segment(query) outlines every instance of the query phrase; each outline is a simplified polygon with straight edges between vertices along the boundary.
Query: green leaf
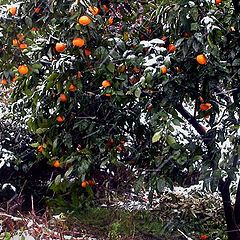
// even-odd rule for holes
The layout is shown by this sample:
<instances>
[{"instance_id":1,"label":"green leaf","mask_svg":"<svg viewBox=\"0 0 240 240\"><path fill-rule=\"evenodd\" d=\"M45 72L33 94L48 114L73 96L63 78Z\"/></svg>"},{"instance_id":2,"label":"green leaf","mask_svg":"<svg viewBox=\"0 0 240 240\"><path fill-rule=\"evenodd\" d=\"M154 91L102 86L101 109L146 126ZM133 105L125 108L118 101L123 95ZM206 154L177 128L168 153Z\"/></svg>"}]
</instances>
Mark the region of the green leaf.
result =
<instances>
[{"instance_id":1,"label":"green leaf","mask_svg":"<svg viewBox=\"0 0 240 240\"><path fill-rule=\"evenodd\" d=\"M59 175L61 174L57 175L54 181L55 184L58 185L61 183L61 175Z\"/></svg>"},{"instance_id":2,"label":"green leaf","mask_svg":"<svg viewBox=\"0 0 240 240\"><path fill-rule=\"evenodd\" d=\"M31 28L32 28L32 23L33 25L32 20L29 16L26 16L25 18L25 22L28 27Z\"/></svg>"},{"instance_id":3,"label":"green leaf","mask_svg":"<svg viewBox=\"0 0 240 240\"><path fill-rule=\"evenodd\" d=\"M42 68L42 64L38 64L36 63L32 65L31 68L34 69L41 69Z\"/></svg>"},{"instance_id":4,"label":"green leaf","mask_svg":"<svg viewBox=\"0 0 240 240\"><path fill-rule=\"evenodd\" d=\"M36 134L41 134L45 132L48 128L39 128L36 130Z\"/></svg>"},{"instance_id":5,"label":"green leaf","mask_svg":"<svg viewBox=\"0 0 240 240\"><path fill-rule=\"evenodd\" d=\"M112 73L114 73L115 69L115 65L113 63L109 63L107 66L107 69Z\"/></svg>"},{"instance_id":6,"label":"green leaf","mask_svg":"<svg viewBox=\"0 0 240 240\"><path fill-rule=\"evenodd\" d=\"M174 125L179 126L181 126L181 124L179 120L177 119L173 119L173 121L172 121Z\"/></svg>"},{"instance_id":7,"label":"green leaf","mask_svg":"<svg viewBox=\"0 0 240 240\"><path fill-rule=\"evenodd\" d=\"M174 146L172 145L176 144L176 141L174 137L170 135L168 135L166 139L166 143L167 142L169 146Z\"/></svg>"},{"instance_id":8,"label":"green leaf","mask_svg":"<svg viewBox=\"0 0 240 240\"><path fill-rule=\"evenodd\" d=\"M34 148L38 147L39 143L34 143L30 144L30 146Z\"/></svg>"},{"instance_id":9,"label":"green leaf","mask_svg":"<svg viewBox=\"0 0 240 240\"><path fill-rule=\"evenodd\" d=\"M141 94L141 90L138 86L138 89L137 87L134 93L136 98L140 98Z\"/></svg>"},{"instance_id":10,"label":"green leaf","mask_svg":"<svg viewBox=\"0 0 240 240\"><path fill-rule=\"evenodd\" d=\"M66 172L64 175L64 178L67 179L69 177L73 170L73 166L71 166Z\"/></svg>"},{"instance_id":11,"label":"green leaf","mask_svg":"<svg viewBox=\"0 0 240 240\"><path fill-rule=\"evenodd\" d=\"M160 140L161 136L161 132L159 131L155 133L152 138L152 143L154 143Z\"/></svg>"},{"instance_id":12,"label":"green leaf","mask_svg":"<svg viewBox=\"0 0 240 240\"><path fill-rule=\"evenodd\" d=\"M57 73L53 73L48 77L48 81L52 81L56 80L59 76L59 74Z\"/></svg>"}]
</instances>

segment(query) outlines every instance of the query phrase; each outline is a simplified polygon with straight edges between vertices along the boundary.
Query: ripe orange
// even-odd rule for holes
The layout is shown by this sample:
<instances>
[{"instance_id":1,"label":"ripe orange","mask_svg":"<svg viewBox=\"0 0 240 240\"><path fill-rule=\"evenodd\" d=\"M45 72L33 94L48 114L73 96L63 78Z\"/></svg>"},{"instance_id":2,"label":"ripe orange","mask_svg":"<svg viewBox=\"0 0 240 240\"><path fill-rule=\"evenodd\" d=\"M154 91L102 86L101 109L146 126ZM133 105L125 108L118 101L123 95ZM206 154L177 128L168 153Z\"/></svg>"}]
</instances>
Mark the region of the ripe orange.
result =
<instances>
[{"instance_id":1,"label":"ripe orange","mask_svg":"<svg viewBox=\"0 0 240 240\"><path fill-rule=\"evenodd\" d=\"M110 87L108 86L112 86L111 85L110 81L106 80L105 79L102 83L102 87L105 88Z\"/></svg>"},{"instance_id":2,"label":"ripe orange","mask_svg":"<svg viewBox=\"0 0 240 240\"><path fill-rule=\"evenodd\" d=\"M89 187L90 186L94 186L96 184L94 180L88 180Z\"/></svg>"},{"instance_id":3,"label":"ripe orange","mask_svg":"<svg viewBox=\"0 0 240 240\"><path fill-rule=\"evenodd\" d=\"M2 79L0 83L3 85L6 85L7 84L7 80L6 79Z\"/></svg>"},{"instance_id":4,"label":"ripe orange","mask_svg":"<svg viewBox=\"0 0 240 240\"><path fill-rule=\"evenodd\" d=\"M198 56L197 54L196 60L199 64L204 65L207 63L207 59L205 55L203 54L199 54Z\"/></svg>"},{"instance_id":5,"label":"ripe orange","mask_svg":"<svg viewBox=\"0 0 240 240\"><path fill-rule=\"evenodd\" d=\"M78 88L74 85L72 83L69 87L69 91L71 92L75 92L77 89Z\"/></svg>"},{"instance_id":6,"label":"ripe orange","mask_svg":"<svg viewBox=\"0 0 240 240\"><path fill-rule=\"evenodd\" d=\"M89 8L88 8L91 13L95 16L96 15L100 12L100 9L98 7L94 6L89 6Z\"/></svg>"},{"instance_id":7,"label":"ripe orange","mask_svg":"<svg viewBox=\"0 0 240 240\"><path fill-rule=\"evenodd\" d=\"M17 39L13 39L12 42L13 47L14 46L18 46L19 45L19 41Z\"/></svg>"},{"instance_id":8,"label":"ripe orange","mask_svg":"<svg viewBox=\"0 0 240 240\"><path fill-rule=\"evenodd\" d=\"M91 55L91 51L88 49L84 49L84 53L86 57L87 56Z\"/></svg>"},{"instance_id":9,"label":"ripe orange","mask_svg":"<svg viewBox=\"0 0 240 240\"><path fill-rule=\"evenodd\" d=\"M59 160L55 160L53 164L54 167L59 168L60 167L60 163Z\"/></svg>"},{"instance_id":10,"label":"ripe orange","mask_svg":"<svg viewBox=\"0 0 240 240\"><path fill-rule=\"evenodd\" d=\"M72 42L73 45L78 47L82 47L85 43L84 39L80 38L74 38Z\"/></svg>"},{"instance_id":11,"label":"ripe orange","mask_svg":"<svg viewBox=\"0 0 240 240\"><path fill-rule=\"evenodd\" d=\"M12 78L12 82L15 82L17 80L17 76L16 75Z\"/></svg>"},{"instance_id":12,"label":"ripe orange","mask_svg":"<svg viewBox=\"0 0 240 240\"><path fill-rule=\"evenodd\" d=\"M17 11L17 7L13 6L14 7L10 7L8 10L10 14L11 12L11 16L12 14L13 16L16 15Z\"/></svg>"},{"instance_id":13,"label":"ripe orange","mask_svg":"<svg viewBox=\"0 0 240 240\"><path fill-rule=\"evenodd\" d=\"M200 108L202 111L206 111L212 108L212 104L210 103L202 103L200 104Z\"/></svg>"},{"instance_id":14,"label":"ripe orange","mask_svg":"<svg viewBox=\"0 0 240 240\"><path fill-rule=\"evenodd\" d=\"M64 116L60 115L58 115L56 119L56 120L58 123L62 123L65 119Z\"/></svg>"},{"instance_id":15,"label":"ripe orange","mask_svg":"<svg viewBox=\"0 0 240 240\"><path fill-rule=\"evenodd\" d=\"M164 76L166 74L168 69L167 68L164 64L161 68L161 72Z\"/></svg>"},{"instance_id":16,"label":"ripe orange","mask_svg":"<svg viewBox=\"0 0 240 240\"><path fill-rule=\"evenodd\" d=\"M37 31L39 29L37 27L33 27L32 26L31 31Z\"/></svg>"},{"instance_id":17,"label":"ripe orange","mask_svg":"<svg viewBox=\"0 0 240 240\"><path fill-rule=\"evenodd\" d=\"M85 180L81 183L82 188L86 188L89 184L89 182Z\"/></svg>"},{"instance_id":18,"label":"ripe orange","mask_svg":"<svg viewBox=\"0 0 240 240\"><path fill-rule=\"evenodd\" d=\"M207 240L208 238L208 236L206 235L201 235L200 238L202 240Z\"/></svg>"},{"instance_id":19,"label":"ripe orange","mask_svg":"<svg viewBox=\"0 0 240 240\"><path fill-rule=\"evenodd\" d=\"M167 49L169 53L172 53L176 51L176 48L174 44L169 44L168 48Z\"/></svg>"},{"instance_id":20,"label":"ripe orange","mask_svg":"<svg viewBox=\"0 0 240 240\"><path fill-rule=\"evenodd\" d=\"M18 68L18 72L23 75L27 74L29 71L28 67L26 66L28 65L23 64L25 65L20 65Z\"/></svg>"},{"instance_id":21,"label":"ripe orange","mask_svg":"<svg viewBox=\"0 0 240 240\"><path fill-rule=\"evenodd\" d=\"M38 14L39 12L40 14L41 8L39 7L35 7L34 10L34 12Z\"/></svg>"},{"instance_id":22,"label":"ripe orange","mask_svg":"<svg viewBox=\"0 0 240 240\"><path fill-rule=\"evenodd\" d=\"M79 19L79 24L83 25L86 26L84 25L88 25L92 22L91 21L90 17L89 17L85 15L83 17L82 15Z\"/></svg>"},{"instance_id":23,"label":"ripe orange","mask_svg":"<svg viewBox=\"0 0 240 240\"><path fill-rule=\"evenodd\" d=\"M222 0L215 0L215 4L217 5L221 4Z\"/></svg>"},{"instance_id":24,"label":"ripe orange","mask_svg":"<svg viewBox=\"0 0 240 240\"><path fill-rule=\"evenodd\" d=\"M111 25L112 25L114 20L113 17L110 17L108 20L108 24Z\"/></svg>"},{"instance_id":25,"label":"ripe orange","mask_svg":"<svg viewBox=\"0 0 240 240\"><path fill-rule=\"evenodd\" d=\"M43 151L43 145L39 145L37 149L38 152L42 153Z\"/></svg>"},{"instance_id":26,"label":"ripe orange","mask_svg":"<svg viewBox=\"0 0 240 240\"><path fill-rule=\"evenodd\" d=\"M17 33L17 38L21 43L23 41L25 37L24 34L20 33L18 35Z\"/></svg>"},{"instance_id":27,"label":"ripe orange","mask_svg":"<svg viewBox=\"0 0 240 240\"><path fill-rule=\"evenodd\" d=\"M109 12L109 7L106 5L104 5L102 6L104 10L106 13Z\"/></svg>"},{"instance_id":28,"label":"ripe orange","mask_svg":"<svg viewBox=\"0 0 240 240\"><path fill-rule=\"evenodd\" d=\"M61 103L62 102L64 103L67 102L67 95L63 93L59 95L61 96L59 98Z\"/></svg>"},{"instance_id":29,"label":"ripe orange","mask_svg":"<svg viewBox=\"0 0 240 240\"><path fill-rule=\"evenodd\" d=\"M19 46L20 49L23 50L27 48L29 46L25 43L21 43Z\"/></svg>"},{"instance_id":30,"label":"ripe orange","mask_svg":"<svg viewBox=\"0 0 240 240\"><path fill-rule=\"evenodd\" d=\"M66 48L66 44L61 42L60 43L56 43L55 48L56 51L59 52L63 52Z\"/></svg>"}]
</instances>

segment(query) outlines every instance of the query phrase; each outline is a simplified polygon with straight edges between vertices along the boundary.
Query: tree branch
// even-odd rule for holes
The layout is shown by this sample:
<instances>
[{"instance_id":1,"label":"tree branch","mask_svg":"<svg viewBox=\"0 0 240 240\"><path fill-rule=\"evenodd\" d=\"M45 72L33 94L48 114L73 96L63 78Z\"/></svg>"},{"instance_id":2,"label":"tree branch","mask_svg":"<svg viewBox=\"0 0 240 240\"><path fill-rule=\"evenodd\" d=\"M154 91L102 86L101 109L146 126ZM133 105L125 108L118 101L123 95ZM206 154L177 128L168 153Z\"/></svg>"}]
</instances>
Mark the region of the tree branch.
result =
<instances>
[{"instance_id":1,"label":"tree branch","mask_svg":"<svg viewBox=\"0 0 240 240\"><path fill-rule=\"evenodd\" d=\"M188 121L201 136L205 136L206 132L203 126L197 122L196 118L189 113L182 105L183 104L179 103L176 106L176 110Z\"/></svg>"}]
</instances>

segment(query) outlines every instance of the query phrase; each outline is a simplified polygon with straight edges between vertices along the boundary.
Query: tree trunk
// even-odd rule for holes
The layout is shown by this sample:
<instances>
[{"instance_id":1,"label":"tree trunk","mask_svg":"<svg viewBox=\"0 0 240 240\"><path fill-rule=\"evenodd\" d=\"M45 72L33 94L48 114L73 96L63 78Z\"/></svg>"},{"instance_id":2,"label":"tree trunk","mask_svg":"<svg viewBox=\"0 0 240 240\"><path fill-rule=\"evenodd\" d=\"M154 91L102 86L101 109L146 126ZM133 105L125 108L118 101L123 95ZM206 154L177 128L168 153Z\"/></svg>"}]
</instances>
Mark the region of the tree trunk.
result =
<instances>
[{"instance_id":1,"label":"tree trunk","mask_svg":"<svg viewBox=\"0 0 240 240\"><path fill-rule=\"evenodd\" d=\"M221 178L219 182L219 190L221 193L223 203L224 211L227 227L227 232L229 240L240 240L240 231L239 227L237 223L239 220L239 216L236 214L239 214L240 209L239 208L239 197L240 191L239 182L238 185L238 189L237 193L236 200L237 205L235 205L235 208L233 208L230 197L230 190L229 188L231 183L231 179L229 177L225 180L224 180Z\"/></svg>"},{"instance_id":2,"label":"tree trunk","mask_svg":"<svg viewBox=\"0 0 240 240\"><path fill-rule=\"evenodd\" d=\"M220 179L218 188L221 194L224 210L225 218L227 226L227 232L229 240L240 240L240 182L238 182L238 186L236 196L235 207L232 206L230 195L230 187L231 181L230 177L227 177L226 180ZM197 119L193 116L183 107L181 103L177 103L176 106L176 110L189 122L202 137L203 141L207 147L208 151L208 158L211 159L211 166L213 170L216 168L215 158L214 137L208 136L203 127L198 123ZM238 162L238 155L235 155L233 163L233 167L236 167Z\"/></svg>"}]
</instances>

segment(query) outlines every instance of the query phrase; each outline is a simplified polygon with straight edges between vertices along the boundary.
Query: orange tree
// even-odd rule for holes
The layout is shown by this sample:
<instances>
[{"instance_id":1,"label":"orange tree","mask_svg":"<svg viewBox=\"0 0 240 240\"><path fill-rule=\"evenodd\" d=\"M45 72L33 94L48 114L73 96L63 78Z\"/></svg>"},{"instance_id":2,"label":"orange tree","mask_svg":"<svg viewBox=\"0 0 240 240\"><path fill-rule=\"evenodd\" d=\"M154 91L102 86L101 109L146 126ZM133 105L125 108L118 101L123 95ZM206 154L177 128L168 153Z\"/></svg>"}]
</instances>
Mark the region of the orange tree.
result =
<instances>
[{"instance_id":1,"label":"orange tree","mask_svg":"<svg viewBox=\"0 0 240 240\"><path fill-rule=\"evenodd\" d=\"M102 181L100 171L107 170L114 171L123 166L129 170L137 169L136 189L145 182L150 192L150 200L154 191L161 192L165 186L173 187L173 183L188 185L203 179L205 187L214 191L218 188L222 194L227 223L229 238L239 239L238 226L240 222L240 191L238 187L235 208L231 207L229 187L234 178L238 160L239 118L239 3L235 1L180 1L176 3L155 0L148 3L142 3L123 1L51 1L41 0L34 5L29 1L16 3L11 6L2 1L1 50L2 85L7 86L14 80L14 89L13 98L24 103L21 114L25 115L31 113L28 120L29 129L34 133L38 140L33 145L39 158L48 159L48 163L61 170L52 184L52 189L60 194L67 192L75 203L79 203L85 189L91 194L90 185L94 185L94 179L100 185Z\"/></svg>"}]
</instances>

